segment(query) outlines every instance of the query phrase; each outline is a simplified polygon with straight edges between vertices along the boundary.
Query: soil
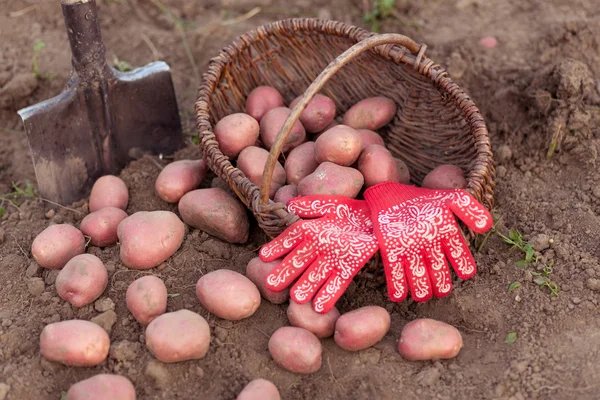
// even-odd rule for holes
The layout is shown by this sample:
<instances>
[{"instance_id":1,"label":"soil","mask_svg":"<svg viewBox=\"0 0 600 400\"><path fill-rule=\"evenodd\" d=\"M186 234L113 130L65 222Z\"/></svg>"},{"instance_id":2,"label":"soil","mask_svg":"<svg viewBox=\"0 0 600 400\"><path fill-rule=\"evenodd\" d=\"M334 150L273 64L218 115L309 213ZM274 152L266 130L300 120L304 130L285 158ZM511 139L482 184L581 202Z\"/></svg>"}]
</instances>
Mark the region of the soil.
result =
<instances>
[{"instance_id":1,"label":"soil","mask_svg":"<svg viewBox=\"0 0 600 400\"><path fill-rule=\"evenodd\" d=\"M382 341L368 350L353 353L340 350L331 339L324 339L323 367L316 373L306 376L285 372L274 363L267 350L268 335L287 323L286 306L264 302L254 316L236 323L218 319L201 307L193 289L200 275L222 267L241 272L267 238L255 225L246 245L230 245L190 228L181 249L162 266L143 272L126 269L119 260L118 246L87 249L105 262L110 272L109 286L102 298L111 298L115 308L100 319L109 330L113 348L107 361L94 368L71 368L41 360L38 335L47 323L73 318L90 319L102 314L92 305L76 310L58 297L53 283L57 273L39 269L28 251L35 236L51 223L78 223L88 211L85 200L51 214L40 199L21 198L19 206L4 202L5 214L0 220L0 399L58 399L73 383L101 372L122 373L134 382L139 399L234 399L247 382L260 377L274 381L284 399L596 399L600 397L600 176L597 158L600 148L600 5L597 0L559 0L453 1L399 1L392 16L381 22L380 32L398 32L427 44L429 57L447 67L452 78L470 94L483 113L489 128L497 165L496 205L497 230L505 235L513 228L534 245L540 259L522 268L514 264L524 256L493 232L475 255L480 271L471 281L455 282L454 292L448 297L418 305L411 300L396 304L389 302L383 289L354 284L337 304L342 313L364 305L381 305L391 313L392 327ZM20 0L5 3L0 16L0 194L12 191L11 182L35 184L35 176L17 110L58 94L70 74L70 53L58 0ZM116 58L137 67L161 58L171 66L186 135L194 135L193 105L199 84L178 31L152 1L98 1L109 61ZM302 0L216 1L164 0L177 17L198 25L187 30L187 39L200 75L213 55L239 35L262 24L292 16L318 16L369 27L362 18L361 1L335 0L322 1ZM189 308L208 319L214 338L209 352L204 359L167 365L157 362L144 347L144 330L127 312L123 295L128 284L146 272L164 279L170 294L168 311ZM463 335L464 347L456 359L408 363L395 350L403 326L414 318L434 318L455 325ZM154 195L153 182L166 160L143 158L128 165L121 175L130 189L131 200L126 212L160 209L178 211ZM548 287L534 283L548 264L553 266L548 279L558 286L558 296L552 296ZM207 25L223 18L239 17L259 5L262 9L256 16L227 25ZM33 46L40 41L47 43L36 59L42 78L32 78ZM200 157L192 143L173 158ZM498 41L496 48L481 47L479 39L492 34ZM505 343L510 332L516 332L515 343ZM551 157L547 153L553 142L557 145ZM106 299L102 311L112 306Z\"/></svg>"}]
</instances>

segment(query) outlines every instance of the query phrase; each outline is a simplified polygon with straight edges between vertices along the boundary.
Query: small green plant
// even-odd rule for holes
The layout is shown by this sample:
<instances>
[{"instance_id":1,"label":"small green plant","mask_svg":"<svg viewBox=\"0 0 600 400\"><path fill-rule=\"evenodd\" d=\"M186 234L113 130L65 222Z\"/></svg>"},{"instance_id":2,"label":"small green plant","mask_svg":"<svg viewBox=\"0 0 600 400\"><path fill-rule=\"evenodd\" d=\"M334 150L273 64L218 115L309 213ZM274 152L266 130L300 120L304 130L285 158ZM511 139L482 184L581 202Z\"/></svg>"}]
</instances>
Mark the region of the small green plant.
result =
<instances>
[{"instance_id":1,"label":"small green plant","mask_svg":"<svg viewBox=\"0 0 600 400\"><path fill-rule=\"evenodd\" d=\"M511 292L521 286L521 283L519 282L513 282L509 287L509 292Z\"/></svg>"},{"instance_id":2,"label":"small green plant","mask_svg":"<svg viewBox=\"0 0 600 400\"><path fill-rule=\"evenodd\" d=\"M531 271L530 272L534 277L533 281L537 284L542 287L548 287L551 296L558 296L559 292L557 284L549 279L549 276L552 274L553 270L554 261L552 260L550 264L544 267L541 272Z\"/></svg>"},{"instance_id":3,"label":"small green plant","mask_svg":"<svg viewBox=\"0 0 600 400\"><path fill-rule=\"evenodd\" d=\"M508 344L512 344L516 342L517 338L517 333L515 332L509 332L505 339L505 343Z\"/></svg>"},{"instance_id":4,"label":"small green plant","mask_svg":"<svg viewBox=\"0 0 600 400\"><path fill-rule=\"evenodd\" d=\"M113 66L118 70L122 72L127 72L132 70L133 68L129 62L122 60L119 59L115 56L113 60Z\"/></svg>"},{"instance_id":5,"label":"small green plant","mask_svg":"<svg viewBox=\"0 0 600 400\"><path fill-rule=\"evenodd\" d=\"M32 65L33 73L36 78L43 79L52 79L56 76L54 74L50 74L48 73L44 75L41 74L39 70L39 65L38 67L37 59L38 55L42 49L46 46L45 42L40 41L40 42L35 43L34 47L33 48L34 53L32 59Z\"/></svg>"},{"instance_id":6,"label":"small green plant","mask_svg":"<svg viewBox=\"0 0 600 400\"><path fill-rule=\"evenodd\" d=\"M30 198L34 198L35 196L34 190L32 184L28 181L26 181L25 188L22 188L14 182L12 181L13 191L2 195L0 195L0 200L7 200L11 202L16 205L20 204L19 198L22 197ZM0 214L1 217L4 214Z\"/></svg>"},{"instance_id":7,"label":"small green plant","mask_svg":"<svg viewBox=\"0 0 600 400\"><path fill-rule=\"evenodd\" d=\"M364 21L370 24L372 32L379 32L379 25L380 21L388 17L395 6L396 0L377 0L374 7L372 11L365 14L364 17Z\"/></svg>"},{"instance_id":8,"label":"small green plant","mask_svg":"<svg viewBox=\"0 0 600 400\"><path fill-rule=\"evenodd\" d=\"M515 248L519 249L525 254L525 258L517 261L516 264L519 267L525 267L532 262L537 262L539 258L535 255L535 251L530 243L527 243L523 238L522 234L516 230L510 230L508 237L496 231L496 234L501 237L504 242L513 246L511 250Z\"/></svg>"}]
</instances>

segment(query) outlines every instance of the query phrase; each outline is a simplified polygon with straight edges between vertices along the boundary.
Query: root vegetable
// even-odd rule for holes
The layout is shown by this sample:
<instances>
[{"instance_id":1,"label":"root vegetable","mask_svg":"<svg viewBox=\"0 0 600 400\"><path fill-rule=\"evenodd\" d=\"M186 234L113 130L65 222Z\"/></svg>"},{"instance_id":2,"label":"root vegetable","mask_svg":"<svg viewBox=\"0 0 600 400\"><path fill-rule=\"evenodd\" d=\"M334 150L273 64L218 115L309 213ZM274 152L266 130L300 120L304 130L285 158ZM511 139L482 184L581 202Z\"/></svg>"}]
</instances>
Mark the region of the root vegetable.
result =
<instances>
[{"instance_id":1,"label":"root vegetable","mask_svg":"<svg viewBox=\"0 0 600 400\"><path fill-rule=\"evenodd\" d=\"M337 320L340 316L340 312L334 307L332 310L325 314L321 314L314 311L311 303L299 304L291 300L287 310L287 316L289 321L292 326L300 327L310 331L318 338L326 338L332 336L334 333L335 325Z\"/></svg>"},{"instance_id":2,"label":"root vegetable","mask_svg":"<svg viewBox=\"0 0 600 400\"><path fill-rule=\"evenodd\" d=\"M443 322L425 318L412 321L405 325L402 331L398 346L398 350L401 356L408 360L424 360L447 359L456 357L463 346L463 341L460 333L455 327Z\"/></svg>"},{"instance_id":3,"label":"root vegetable","mask_svg":"<svg viewBox=\"0 0 600 400\"><path fill-rule=\"evenodd\" d=\"M196 293L199 300L206 309L218 317L227 320L240 320L249 317L254 314L260 305L261 301L261 295L256 285L249 279L245 276L232 270L220 269L204 275L198 280L196 287Z\"/></svg>"},{"instance_id":4,"label":"root vegetable","mask_svg":"<svg viewBox=\"0 0 600 400\"><path fill-rule=\"evenodd\" d=\"M237 166L251 182L260 187L263 177L263 175L269 152L264 149L254 146L250 146L243 150L238 157L237 162ZM270 197L273 198L277 190L286 183L286 172L282 165L278 162L276 162L272 177L270 188Z\"/></svg>"},{"instance_id":5,"label":"root vegetable","mask_svg":"<svg viewBox=\"0 0 600 400\"><path fill-rule=\"evenodd\" d=\"M159 361L166 363L171 363L204 358L209 350L211 335L209 326L206 320L198 314L188 310L183 309L178 311L163 314L154 319L147 327L145 332L146 344L148 348Z\"/></svg>"},{"instance_id":6,"label":"root vegetable","mask_svg":"<svg viewBox=\"0 0 600 400\"><path fill-rule=\"evenodd\" d=\"M259 125L258 121L248 114L242 113L236 113L225 116L217 123L214 129L214 133L221 152L231 159L235 159L244 148L254 145L259 136Z\"/></svg>"},{"instance_id":7,"label":"root vegetable","mask_svg":"<svg viewBox=\"0 0 600 400\"><path fill-rule=\"evenodd\" d=\"M266 113L272 109L275 108L284 106L284 100L280 93L275 88L267 86L259 86L251 91L247 97L246 102L246 109L247 113L259 122Z\"/></svg>"},{"instance_id":8,"label":"root vegetable","mask_svg":"<svg viewBox=\"0 0 600 400\"><path fill-rule=\"evenodd\" d=\"M298 196L297 186L295 185L285 185L280 188L276 193L274 197L274 201L276 202L280 202L285 204L289 201Z\"/></svg>"},{"instance_id":9,"label":"root vegetable","mask_svg":"<svg viewBox=\"0 0 600 400\"><path fill-rule=\"evenodd\" d=\"M110 340L106 331L101 327L93 322L82 320L67 320L60 322L52 323L44 327L40 336L40 346L41 356L47 360L56 362L71 366L86 367L96 366L104 361L108 355L110 344Z\"/></svg>"},{"instance_id":10,"label":"root vegetable","mask_svg":"<svg viewBox=\"0 0 600 400\"><path fill-rule=\"evenodd\" d=\"M300 181L310 174L315 171L319 164L315 157L315 142L310 141L303 143L290 151L290 152L286 159L284 167L286 174L286 179L288 184L293 184L297 185Z\"/></svg>"},{"instance_id":11,"label":"root vegetable","mask_svg":"<svg viewBox=\"0 0 600 400\"><path fill-rule=\"evenodd\" d=\"M118 225L127 217L127 213L120 208L112 207L106 207L89 214L81 221L80 228L82 233L86 236L90 237L90 243L95 246L102 247L110 246L116 244L118 240L117 231Z\"/></svg>"},{"instance_id":12,"label":"root vegetable","mask_svg":"<svg viewBox=\"0 0 600 400\"><path fill-rule=\"evenodd\" d=\"M390 329L391 319L389 314L386 309L378 306L365 306L341 315L338 319L335 326L334 340L337 345L343 349L349 351L356 351L365 349L370 347L381 341Z\"/></svg>"},{"instance_id":13,"label":"root vegetable","mask_svg":"<svg viewBox=\"0 0 600 400\"><path fill-rule=\"evenodd\" d=\"M320 94L316 94L307 105L301 114L300 121L305 128L307 132L314 133L322 131L326 127L334 120L336 113L336 109L335 104L331 98ZM297 103L301 100L303 96L299 96L291 103L289 108L293 109Z\"/></svg>"},{"instance_id":14,"label":"root vegetable","mask_svg":"<svg viewBox=\"0 0 600 400\"><path fill-rule=\"evenodd\" d=\"M165 166L158 176L155 182L155 190L158 196L163 200L169 203L177 203L183 195L197 188L205 177L207 170L207 166L204 160L179 160L171 163Z\"/></svg>"},{"instance_id":15,"label":"root vegetable","mask_svg":"<svg viewBox=\"0 0 600 400\"><path fill-rule=\"evenodd\" d=\"M90 254L81 254L72 258L57 275L55 283L57 294L72 305L76 307L82 307L93 302L100 297L106 288L108 283L108 273L103 263L97 256Z\"/></svg>"},{"instance_id":16,"label":"root vegetable","mask_svg":"<svg viewBox=\"0 0 600 400\"><path fill-rule=\"evenodd\" d=\"M358 169L362 174L364 178L366 187L374 186L374 185L385 182L399 182L400 178L396 162L391 153L383 146L377 144L373 144L364 148L358 160Z\"/></svg>"},{"instance_id":17,"label":"root vegetable","mask_svg":"<svg viewBox=\"0 0 600 400\"><path fill-rule=\"evenodd\" d=\"M273 333L268 343L269 351L275 362L283 368L291 372L299 374L310 374L319 370L322 365L322 345L318 338L311 332L303 328L286 326L278 329Z\"/></svg>"},{"instance_id":18,"label":"root vegetable","mask_svg":"<svg viewBox=\"0 0 600 400\"><path fill-rule=\"evenodd\" d=\"M65 400L88 400L92 399L97 400L136 400L136 394L134 386L130 380L123 376L112 374L99 374L73 384L66 393Z\"/></svg>"},{"instance_id":19,"label":"root vegetable","mask_svg":"<svg viewBox=\"0 0 600 400\"><path fill-rule=\"evenodd\" d=\"M123 220L119 225L117 232L120 243L120 259L126 266L136 269L148 269L159 265L173 255L180 247L183 241L185 230L184 224L174 213L167 211L140 211Z\"/></svg>"},{"instance_id":20,"label":"root vegetable","mask_svg":"<svg viewBox=\"0 0 600 400\"><path fill-rule=\"evenodd\" d=\"M397 107L394 101L385 97L380 96L363 99L350 108L344 115L343 124L351 127L355 129L363 129L376 130L383 127L392 121L397 111Z\"/></svg>"},{"instance_id":21,"label":"root vegetable","mask_svg":"<svg viewBox=\"0 0 600 400\"><path fill-rule=\"evenodd\" d=\"M148 325L152 320L166 312L167 306L167 300L168 294L166 286L159 277L148 275L137 279L130 284L126 292L126 304L128 309L137 321L144 326Z\"/></svg>"},{"instance_id":22,"label":"root vegetable","mask_svg":"<svg viewBox=\"0 0 600 400\"><path fill-rule=\"evenodd\" d=\"M260 122L260 137L264 147L270 150L275 142L278 135L286 120L291 113L291 109L284 107L279 107L271 110L266 113ZM293 126L289 135L282 148L282 152L286 153L290 150L296 147L305 141L306 137L306 133L305 129L300 121L297 121Z\"/></svg>"},{"instance_id":23,"label":"root vegetable","mask_svg":"<svg viewBox=\"0 0 600 400\"><path fill-rule=\"evenodd\" d=\"M454 165L446 164L437 167L427 174L423 180L421 185L423 188L443 190L458 189L464 189L467 185L463 170L459 167Z\"/></svg>"},{"instance_id":24,"label":"root vegetable","mask_svg":"<svg viewBox=\"0 0 600 400\"><path fill-rule=\"evenodd\" d=\"M385 143L382 137L378 133L371 130L365 129L358 129L356 130L361 137L363 145L362 149L372 144L377 144L385 147Z\"/></svg>"},{"instance_id":25,"label":"root vegetable","mask_svg":"<svg viewBox=\"0 0 600 400\"><path fill-rule=\"evenodd\" d=\"M33 257L40 266L49 269L62 269L67 262L74 256L85 253L85 239L81 231L69 224L57 224L49 226L45 229L36 237L32 243L31 250Z\"/></svg>"},{"instance_id":26,"label":"root vegetable","mask_svg":"<svg viewBox=\"0 0 600 400\"><path fill-rule=\"evenodd\" d=\"M315 158L318 163L331 162L341 166L350 166L357 160L363 147L362 139L356 130L344 125L338 125L323 133L315 142Z\"/></svg>"},{"instance_id":27,"label":"root vegetable","mask_svg":"<svg viewBox=\"0 0 600 400\"><path fill-rule=\"evenodd\" d=\"M400 159L396 158L395 157L395 161L398 173L399 180L398 181L399 183L408 184L410 183L410 171L408 167L405 162Z\"/></svg>"},{"instance_id":28,"label":"root vegetable","mask_svg":"<svg viewBox=\"0 0 600 400\"><path fill-rule=\"evenodd\" d=\"M228 194L225 190L218 188L207 188L192 191L183 196L178 205L178 209L182 219L188 225L192 227L203 231L224 241L231 243L243 243L247 242L249 233L249 221L246 209L242 205L237 199Z\"/></svg>"},{"instance_id":29,"label":"root vegetable","mask_svg":"<svg viewBox=\"0 0 600 400\"><path fill-rule=\"evenodd\" d=\"M264 262L258 257L254 257L248 264L246 268L246 275L257 287L263 298L274 304L281 304L285 302L289 299L289 288L281 292L276 292L269 290L266 286L266 279L273 269L277 267L281 263L282 259L277 260L270 262Z\"/></svg>"},{"instance_id":30,"label":"root vegetable","mask_svg":"<svg viewBox=\"0 0 600 400\"><path fill-rule=\"evenodd\" d=\"M302 196L326 194L333 195L339 195L354 198L358 195L364 184L364 178L360 172L353 168L340 166L330 162L324 162L312 173L299 182L298 187L298 194Z\"/></svg>"},{"instance_id":31,"label":"root vegetable","mask_svg":"<svg viewBox=\"0 0 600 400\"><path fill-rule=\"evenodd\" d=\"M278 390L276 386L271 382L267 380L263 379L255 379L246 385L236 398L236 400L280 400L281 398Z\"/></svg>"},{"instance_id":32,"label":"root vegetable","mask_svg":"<svg viewBox=\"0 0 600 400\"><path fill-rule=\"evenodd\" d=\"M112 175L105 175L96 180L92 188L89 200L89 209L91 213L105 207L114 207L126 210L129 200L129 196L127 187L123 180L116 176Z\"/></svg>"}]
</instances>

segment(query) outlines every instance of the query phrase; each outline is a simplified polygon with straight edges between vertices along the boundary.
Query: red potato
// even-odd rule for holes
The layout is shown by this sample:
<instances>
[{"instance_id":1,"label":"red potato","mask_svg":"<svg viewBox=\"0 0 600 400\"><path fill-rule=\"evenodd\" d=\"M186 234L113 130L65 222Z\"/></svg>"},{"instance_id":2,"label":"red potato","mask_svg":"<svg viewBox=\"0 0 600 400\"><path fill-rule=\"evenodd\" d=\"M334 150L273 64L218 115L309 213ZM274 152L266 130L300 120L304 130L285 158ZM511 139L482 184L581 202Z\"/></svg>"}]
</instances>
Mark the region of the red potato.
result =
<instances>
[{"instance_id":1,"label":"red potato","mask_svg":"<svg viewBox=\"0 0 600 400\"><path fill-rule=\"evenodd\" d=\"M316 94L307 105L301 114L300 121L308 133L313 133L320 132L334 120L336 113L336 108L335 104L331 98L320 94ZM298 96L290 105L289 109L292 109L299 103L303 96Z\"/></svg>"},{"instance_id":2,"label":"red potato","mask_svg":"<svg viewBox=\"0 0 600 400\"><path fill-rule=\"evenodd\" d=\"M440 321L425 318L411 321L404 326L398 345L399 354L404 358L411 361L422 360L451 359L457 356L463 346L463 342L461 334L455 327Z\"/></svg>"},{"instance_id":3,"label":"red potato","mask_svg":"<svg viewBox=\"0 0 600 400\"><path fill-rule=\"evenodd\" d=\"M277 267L281 263L282 259L280 259L270 262L263 262L259 257L255 257L248 263L245 271L247 278L251 280L257 287L263 298L274 304L281 304L286 302L289 298L289 288L287 288L283 291L279 292L270 291L266 286L266 279L273 269Z\"/></svg>"},{"instance_id":4,"label":"red potato","mask_svg":"<svg viewBox=\"0 0 600 400\"><path fill-rule=\"evenodd\" d=\"M270 150L275 142L278 135L286 120L291 113L291 109L284 107L279 107L271 110L266 113L260 122L260 137L265 148ZM282 152L285 153L303 143L306 139L306 133L305 129L300 121L297 121L293 126L289 135L282 148Z\"/></svg>"},{"instance_id":5,"label":"red potato","mask_svg":"<svg viewBox=\"0 0 600 400\"><path fill-rule=\"evenodd\" d=\"M249 221L246 209L245 209L237 198L234 198L224 190L219 188L207 188L192 191L183 196L178 205L178 209L182 219L186 224L196 229L199 229L224 241L231 243L246 243L249 235Z\"/></svg>"},{"instance_id":6,"label":"red potato","mask_svg":"<svg viewBox=\"0 0 600 400\"><path fill-rule=\"evenodd\" d=\"M285 204L289 201L298 196L297 185L286 185L279 188L274 197L274 202L280 202Z\"/></svg>"},{"instance_id":7,"label":"red potato","mask_svg":"<svg viewBox=\"0 0 600 400\"><path fill-rule=\"evenodd\" d=\"M293 184L297 185L301 180L316 170L319 164L315 157L315 142L310 141L303 143L290 151L290 152L286 159L284 167L286 174L286 179L288 184Z\"/></svg>"},{"instance_id":8,"label":"red potato","mask_svg":"<svg viewBox=\"0 0 600 400\"><path fill-rule=\"evenodd\" d=\"M60 322L52 323L44 327L40 335L40 347L41 355L45 360L61 363L65 365L83 367L90 367L98 365L104 361L108 356L110 345L110 340L106 331L98 325L92 322L84 320L68 320Z\"/></svg>"},{"instance_id":9,"label":"red potato","mask_svg":"<svg viewBox=\"0 0 600 400\"><path fill-rule=\"evenodd\" d=\"M360 172L353 168L340 166L329 162L324 162L312 173L299 182L298 187L298 194L302 196L328 194L331 195L339 195L354 198L357 196L364 184L364 178Z\"/></svg>"},{"instance_id":10,"label":"red potato","mask_svg":"<svg viewBox=\"0 0 600 400\"><path fill-rule=\"evenodd\" d=\"M97 256L90 254L81 254L72 258L57 275L55 283L57 294L63 299L75 307L82 307L93 302L100 297L106 288L108 283L108 273L103 263Z\"/></svg>"},{"instance_id":11,"label":"red potato","mask_svg":"<svg viewBox=\"0 0 600 400\"><path fill-rule=\"evenodd\" d=\"M374 185L385 182L399 182L400 178L396 162L391 153L383 146L376 144L372 144L364 148L358 160L358 169L363 175L366 187L374 186Z\"/></svg>"},{"instance_id":12,"label":"red potato","mask_svg":"<svg viewBox=\"0 0 600 400\"><path fill-rule=\"evenodd\" d=\"M250 92L246 100L246 110L249 115L259 122L265 114L273 108L282 107L284 106L284 100L280 93L275 88L267 86L259 86Z\"/></svg>"},{"instance_id":13,"label":"red potato","mask_svg":"<svg viewBox=\"0 0 600 400\"><path fill-rule=\"evenodd\" d=\"M267 380L263 379L255 379L246 385L236 398L236 400L281 400L279 392L276 386L271 382Z\"/></svg>"},{"instance_id":14,"label":"red potato","mask_svg":"<svg viewBox=\"0 0 600 400\"><path fill-rule=\"evenodd\" d=\"M80 229L83 234L91 238L90 243L95 246L102 247L110 246L116 244L118 240L117 231L118 225L127 217L127 213L120 208L112 207L106 207L89 214L80 222Z\"/></svg>"},{"instance_id":15,"label":"red potato","mask_svg":"<svg viewBox=\"0 0 600 400\"><path fill-rule=\"evenodd\" d=\"M198 187L204 178L207 172L207 166L204 160L179 160L171 163L165 166L158 176L155 182L155 190L158 196L163 200L169 203L176 203L180 200L182 196Z\"/></svg>"},{"instance_id":16,"label":"red potato","mask_svg":"<svg viewBox=\"0 0 600 400\"><path fill-rule=\"evenodd\" d=\"M385 143L382 137L378 133L371 130L365 129L358 129L356 130L361 137L363 145L362 149L363 149L372 144L377 144L385 147Z\"/></svg>"},{"instance_id":17,"label":"red potato","mask_svg":"<svg viewBox=\"0 0 600 400\"><path fill-rule=\"evenodd\" d=\"M396 165L398 173L399 180L398 181L399 183L408 184L410 183L410 172L408 167L405 162L400 159L396 158L394 158Z\"/></svg>"},{"instance_id":18,"label":"red potato","mask_svg":"<svg viewBox=\"0 0 600 400\"><path fill-rule=\"evenodd\" d=\"M78 382L72 385L67 392L65 399L70 400L136 400L136 394L134 386L130 380L123 376L112 374L99 374Z\"/></svg>"},{"instance_id":19,"label":"red potato","mask_svg":"<svg viewBox=\"0 0 600 400\"><path fill-rule=\"evenodd\" d=\"M344 125L339 125L330 129L319 136L315 143L315 158L318 163L331 162L341 166L350 166L358 159L363 145L362 139L356 130Z\"/></svg>"},{"instance_id":20,"label":"red potato","mask_svg":"<svg viewBox=\"0 0 600 400\"><path fill-rule=\"evenodd\" d=\"M351 127L355 129L363 129L376 130L383 127L392 121L397 111L397 107L394 101L385 97L380 96L376 97L371 97L360 101L350 108L344 115L343 124Z\"/></svg>"},{"instance_id":21,"label":"red potato","mask_svg":"<svg viewBox=\"0 0 600 400\"><path fill-rule=\"evenodd\" d=\"M460 167L453 165L445 164L437 167L428 173L423 180L421 185L423 188L443 190L458 189L463 189L467 187L467 182L464 176L464 172Z\"/></svg>"},{"instance_id":22,"label":"red potato","mask_svg":"<svg viewBox=\"0 0 600 400\"><path fill-rule=\"evenodd\" d=\"M312 140L314 141L318 140L316 139L325 132L334 127L335 126L342 125L334 119L331 123L327 125L324 129L319 132L312 135Z\"/></svg>"},{"instance_id":23,"label":"red potato","mask_svg":"<svg viewBox=\"0 0 600 400\"><path fill-rule=\"evenodd\" d=\"M340 316L340 312L335 307L326 314L321 314L314 311L311 303L299 304L291 300L287 310L287 316L289 321L292 326L303 328L310 331L318 338L326 338L332 336L334 333L335 325L337 320Z\"/></svg>"},{"instance_id":24,"label":"red potato","mask_svg":"<svg viewBox=\"0 0 600 400\"><path fill-rule=\"evenodd\" d=\"M236 113L225 116L217 123L214 129L214 133L221 152L231 159L235 159L244 148L254 145L259 136L259 124L257 120L248 114L240 113Z\"/></svg>"},{"instance_id":25,"label":"red potato","mask_svg":"<svg viewBox=\"0 0 600 400\"><path fill-rule=\"evenodd\" d=\"M198 280L196 287L196 293L199 300L206 309L218 317L223 319L235 321L247 318L254 314L260 305L261 301L261 295L256 285L249 279L245 276L232 270L220 269L204 275Z\"/></svg>"},{"instance_id":26,"label":"red potato","mask_svg":"<svg viewBox=\"0 0 600 400\"><path fill-rule=\"evenodd\" d=\"M147 327L145 333L146 345L153 355L160 361L166 363L173 363L204 358L209 350L211 335L210 328L206 320L198 314L186 309L163 314L154 319Z\"/></svg>"},{"instance_id":27,"label":"red potato","mask_svg":"<svg viewBox=\"0 0 600 400\"><path fill-rule=\"evenodd\" d=\"M136 269L148 269L159 265L173 255L180 247L183 242L185 227L183 222L174 213L167 211L140 211L126 218L119 224L117 232L120 243L120 259L126 266Z\"/></svg>"},{"instance_id":28,"label":"red potato","mask_svg":"<svg viewBox=\"0 0 600 400\"><path fill-rule=\"evenodd\" d=\"M269 152L265 149L254 146L250 146L243 150L238 157L237 162L237 168L241 170L248 179L256 185L260 187L263 177L263 175ZM278 162L276 162L272 177L270 188L270 198L273 198L278 189L286 183L286 172L282 165Z\"/></svg>"},{"instance_id":29,"label":"red potato","mask_svg":"<svg viewBox=\"0 0 600 400\"><path fill-rule=\"evenodd\" d=\"M126 292L126 304L128 309L134 317L141 325L146 326L153 320L166 312L167 306L167 300L168 294L166 286L159 277L148 275L137 279L130 284Z\"/></svg>"},{"instance_id":30,"label":"red potato","mask_svg":"<svg viewBox=\"0 0 600 400\"><path fill-rule=\"evenodd\" d=\"M310 374L319 370L322 365L322 346L320 341L314 334L304 328L286 326L278 329L273 333L268 343L269 352L276 363L283 368L291 372L299 374Z\"/></svg>"},{"instance_id":31,"label":"red potato","mask_svg":"<svg viewBox=\"0 0 600 400\"><path fill-rule=\"evenodd\" d=\"M335 326L334 341L341 348L348 351L359 351L370 347L381 341L390 329L391 319L389 314L386 309L378 306L365 306L341 315L338 319Z\"/></svg>"},{"instance_id":32,"label":"red potato","mask_svg":"<svg viewBox=\"0 0 600 400\"><path fill-rule=\"evenodd\" d=\"M76 255L83 254L86 246L84 237L81 231L69 224L56 224L48 227L41 232L32 242L31 251L33 257L40 266L49 269L62 269L67 262Z\"/></svg>"},{"instance_id":33,"label":"red potato","mask_svg":"<svg viewBox=\"0 0 600 400\"><path fill-rule=\"evenodd\" d=\"M89 211L93 212L105 207L114 207L126 210L129 199L129 195L127 187L123 180L116 176L110 175L105 175L96 180L92 188L89 200Z\"/></svg>"}]
</instances>

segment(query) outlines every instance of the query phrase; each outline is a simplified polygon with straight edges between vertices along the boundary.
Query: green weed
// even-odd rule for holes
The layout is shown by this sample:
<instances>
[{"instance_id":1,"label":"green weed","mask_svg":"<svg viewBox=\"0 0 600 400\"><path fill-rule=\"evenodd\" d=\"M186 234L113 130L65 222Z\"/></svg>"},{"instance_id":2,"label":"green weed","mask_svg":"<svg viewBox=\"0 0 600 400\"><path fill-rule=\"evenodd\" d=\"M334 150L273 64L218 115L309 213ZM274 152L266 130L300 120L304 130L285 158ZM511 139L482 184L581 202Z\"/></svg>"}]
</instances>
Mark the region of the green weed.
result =
<instances>
[{"instance_id":1,"label":"green weed","mask_svg":"<svg viewBox=\"0 0 600 400\"><path fill-rule=\"evenodd\" d=\"M39 68L37 60L38 55L42 49L46 46L46 43L41 41L36 43L35 44L33 48L34 53L32 59L32 65L33 73L36 78L43 79L54 79L56 75L47 73L44 75L41 74Z\"/></svg>"},{"instance_id":2,"label":"green weed","mask_svg":"<svg viewBox=\"0 0 600 400\"><path fill-rule=\"evenodd\" d=\"M390 16L390 14L396 4L396 0L377 0L375 5L372 11L367 13L363 16L365 22L370 23L372 32L379 32L380 22L384 19Z\"/></svg>"}]
</instances>

